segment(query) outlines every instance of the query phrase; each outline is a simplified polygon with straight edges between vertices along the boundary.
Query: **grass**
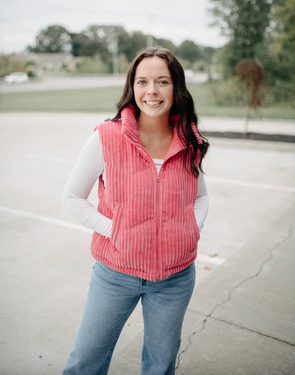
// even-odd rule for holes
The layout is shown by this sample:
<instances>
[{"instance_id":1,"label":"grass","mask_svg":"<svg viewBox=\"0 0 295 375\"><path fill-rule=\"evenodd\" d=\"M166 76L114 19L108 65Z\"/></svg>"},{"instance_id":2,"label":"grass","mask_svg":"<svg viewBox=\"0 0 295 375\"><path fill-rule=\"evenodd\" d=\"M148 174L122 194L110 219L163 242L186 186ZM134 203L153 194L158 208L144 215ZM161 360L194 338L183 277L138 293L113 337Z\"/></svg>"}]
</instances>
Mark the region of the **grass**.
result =
<instances>
[{"instance_id":1,"label":"grass","mask_svg":"<svg viewBox=\"0 0 295 375\"><path fill-rule=\"evenodd\" d=\"M43 91L21 92L0 94L0 111L37 111L60 112L110 112L114 113L116 109L115 104L121 96L123 86L117 87L93 88L69 90ZM188 88L193 96L198 115L205 116L232 117L245 117L247 109L245 107L233 106L217 106L214 98L212 94L212 87L209 82L204 84L189 84ZM295 109L290 106L275 106L268 108L261 108L259 112L259 117L265 118L282 119L295 119Z\"/></svg>"},{"instance_id":2,"label":"grass","mask_svg":"<svg viewBox=\"0 0 295 375\"><path fill-rule=\"evenodd\" d=\"M80 112L114 112L116 102L120 97L122 93L122 87L108 87L102 88L98 88L80 89L72 90L38 91L26 92L6 93L1 95L0 107L2 111L32 111L69 112L75 111Z\"/></svg>"}]
</instances>

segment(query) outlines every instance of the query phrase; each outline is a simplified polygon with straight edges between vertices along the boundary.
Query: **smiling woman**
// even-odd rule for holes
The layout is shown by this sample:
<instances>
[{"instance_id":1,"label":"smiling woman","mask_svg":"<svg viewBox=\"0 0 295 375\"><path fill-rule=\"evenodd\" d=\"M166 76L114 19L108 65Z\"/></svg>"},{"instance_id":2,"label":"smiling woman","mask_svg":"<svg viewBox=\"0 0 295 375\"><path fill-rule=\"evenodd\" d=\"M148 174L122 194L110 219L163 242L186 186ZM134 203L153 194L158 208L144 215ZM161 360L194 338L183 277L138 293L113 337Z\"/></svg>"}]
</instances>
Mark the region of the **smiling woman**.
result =
<instances>
[{"instance_id":1,"label":"smiling woman","mask_svg":"<svg viewBox=\"0 0 295 375\"><path fill-rule=\"evenodd\" d=\"M74 348L62 375L107 374L114 348L125 323L141 298L144 323L144 344L142 354L142 375L174 375L176 359L180 344L183 319L194 288L195 280L194 261L197 255L198 240L208 211L208 198L201 163L209 145L206 139L199 134L192 98L186 87L183 69L171 51L160 48L149 48L138 54L130 66L122 96L117 105L118 111L115 118L97 126L82 151L64 190L63 198L64 206L74 218L94 231L91 246L92 255L97 261L94 268L84 314ZM98 192L99 202L97 211L87 199L89 192L98 178L99 182Z\"/></svg>"},{"instance_id":2,"label":"smiling woman","mask_svg":"<svg viewBox=\"0 0 295 375\"><path fill-rule=\"evenodd\" d=\"M173 82L167 65L163 59L156 57L145 59L139 64L136 70L136 75L134 85L134 94L136 103L141 112L139 118L140 119L146 116L149 117L160 117L159 120L162 120L163 114L166 118L165 120L169 119L169 111L173 104ZM156 109L156 111L152 110Z\"/></svg>"},{"instance_id":3,"label":"smiling woman","mask_svg":"<svg viewBox=\"0 0 295 375\"><path fill-rule=\"evenodd\" d=\"M136 70L134 86L134 95L135 101L140 111L137 122L140 139L144 146L149 149L152 157L163 159L164 158L173 138L173 131L169 123L170 110L173 104L173 93L174 85L166 62L162 58L156 57L147 58L141 61Z\"/></svg>"}]
</instances>

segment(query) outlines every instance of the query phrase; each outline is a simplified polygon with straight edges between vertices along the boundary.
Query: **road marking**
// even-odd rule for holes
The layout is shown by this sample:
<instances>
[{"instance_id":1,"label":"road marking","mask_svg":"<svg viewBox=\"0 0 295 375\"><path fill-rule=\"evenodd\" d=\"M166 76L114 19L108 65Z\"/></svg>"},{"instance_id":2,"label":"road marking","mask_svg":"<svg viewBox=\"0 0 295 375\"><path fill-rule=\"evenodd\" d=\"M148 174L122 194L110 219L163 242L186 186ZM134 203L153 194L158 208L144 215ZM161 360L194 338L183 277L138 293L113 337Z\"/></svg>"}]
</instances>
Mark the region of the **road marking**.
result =
<instances>
[{"instance_id":1,"label":"road marking","mask_svg":"<svg viewBox=\"0 0 295 375\"><path fill-rule=\"evenodd\" d=\"M93 231L81 225L72 223L64 220L55 219L51 217L20 210L7 207L3 206L0 206L0 211L6 213L31 219L63 227L88 233L93 233ZM208 255L198 254L197 261L220 265L225 261L225 259L214 257L206 256Z\"/></svg>"},{"instance_id":2,"label":"road marking","mask_svg":"<svg viewBox=\"0 0 295 375\"><path fill-rule=\"evenodd\" d=\"M214 264L220 265L224 263L226 259L215 257L211 257L207 255L201 254L198 253L197 258L196 260L202 262Z\"/></svg>"},{"instance_id":3,"label":"road marking","mask_svg":"<svg viewBox=\"0 0 295 375\"><path fill-rule=\"evenodd\" d=\"M81 225L72 223L64 220L55 219L51 217L43 215L33 213L16 209L8 208L10 207L0 206L0 211L6 213L14 215L28 218L34 220L51 224L76 230L89 233L93 233L93 231Z\"/></svg>"},{"instance_id":4,"label":"road marking","mask_svg":"<svg viewBox=\"0 0 295 375\"><path fill-rule=\"evenodd\" d=\"M272 190L286 192L295 193L295 187L285 186L275 185L269 184L259 183L244 181L228 179L223 178L211 177L206 176L205 179L210 182L226 184L233 185L248 187L258 188Z\"/></svg>"},{"instance_id":5,"label":"road marking","mask_svg":"<svg viewBox=\"0 0 295 375\"><path fill-rule=\"evenodd\" d=\"M22 217L25 217L34 220L63 227L88 233L93 233L93 231L81 225L72 223L64 220L55 219L51 217L20 210L7 207L3 206L0 206L0 211L6 213ZM214 264L221 265L226 260L221 258L215 257L211 257L207 255L202 254L198 254L197 261Z\"/></svg>"},{"instance_id":6,"label":"road marking","mask_svg":"<svg viewBox=\"0 0 295 375\"><path fill-rule=\"evenodd\" d=\"M206 181L217 183L247 187L257 188L271 190L280 191L284 192L295 193L295 187L275 185L270 184L260 183L245 181L229 179L214 177L206 176ZM26 158L46 161L52 162L65 163L69 164L74 165L75 161L71 159L48 156L42 155L30 154L25 156Z\"/></svg>"},{"instance_id":7,"label":"road marking","mask_svg":"<svg viewBox=\"0 0 295 375\"><path fill-rule=\"evenodd\" d=\"M55 157L43 155L32 154L28 154L24 156L28 159L30 159L39 160L53 162L61 163L65 163L69 164L74 165L75 161L76 160L69 159L67 158Z\"/></svg>"}]
</instances>

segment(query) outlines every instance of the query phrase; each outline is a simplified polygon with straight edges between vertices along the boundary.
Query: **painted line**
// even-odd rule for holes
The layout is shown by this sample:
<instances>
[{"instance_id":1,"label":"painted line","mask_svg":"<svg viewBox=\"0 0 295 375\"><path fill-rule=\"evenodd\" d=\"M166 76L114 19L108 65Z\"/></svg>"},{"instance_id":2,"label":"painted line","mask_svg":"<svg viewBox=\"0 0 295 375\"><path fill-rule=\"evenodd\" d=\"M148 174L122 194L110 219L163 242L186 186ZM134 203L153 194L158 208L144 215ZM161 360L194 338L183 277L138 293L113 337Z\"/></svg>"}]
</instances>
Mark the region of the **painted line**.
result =
<instances>
[{"instance_id":1,"label":"painted line","mask_svg":"<svg viewBox=\"0 0 295 375\"><path fill-rule=\"evenodd\" d=\"M10 207L0 206L0 211L6 213L14 215L28 218L34 220L51 224L76 230L89 233L93 233L93 231L81 225L76 224L63 220L55 219L51 217L43 215L33 213L16 209L8 208Z\"/></svg>"},{"instance_id":2,"label":"painted line","mask_svg":"<svg viewBox=\"0 0 295 375\"><path fill-rule=\"evenodd\" d=\"M6 213L35 220L42 222L59 226L88 233L93 233L93 231L81 225L72 223L64 220L55 219L51 217L20 210L7 207L3 206L0 206L0 212ZM216 257L212 257L202 254L198 254L197 261L214 264L221 265L226 260L221 258Z\"/></svg>"},{"instance_id":3,"label":"painted line","mask_svg":"<svg viewBox=\"0 0 295 375\"><path fill-rule=\"evenodd\" d=\"M271 190L284 192L295 193L295 187L268 184L251 182L238 180L229 179L214 177L205 176L206 181L224 184L256 188ZM67 158L62 158L42 155L30 154L25 156L26 158L45 161L63 163L74 165L75 161Z\"/></svg>"},{"instance_id":4,"label":"painted line","mask_svg":"<svg viewBox=\"0 0 295 375\"><path fill-rule=\"evenodd\" d=\"M74 165L75 161L75 160L70 159L66 158L62 158L49 156L44 155L28 154L24 156L26 157L25 158L29 159L47 161L51 162L64 163Z\"/></svg>"},{"instance_id":5,"label":"painted line","mask_svg":"<svg viewBox=\"0 0 295 375\"><path fill-rule=\"evenodd\" d=\"M207 255L201 254L198 253L196 261L198 261L208 263L220 265L224 263L226 259L215 257L211 257Z\"/></svg>"},{"instance_id":6,"label":"painted line","mask_svg":"<svg viewBox=\"0 0 295 375\"><path fill-rule=\"evenodd\" d=\"M285 186L275 185L269 184L259 183L244 181L228 179L212 177L205 176L206 181L224 184L234 185L248 187L258 188L272 190L286 192L295 193L295 187Z\"/></svg>"}]
</instances>

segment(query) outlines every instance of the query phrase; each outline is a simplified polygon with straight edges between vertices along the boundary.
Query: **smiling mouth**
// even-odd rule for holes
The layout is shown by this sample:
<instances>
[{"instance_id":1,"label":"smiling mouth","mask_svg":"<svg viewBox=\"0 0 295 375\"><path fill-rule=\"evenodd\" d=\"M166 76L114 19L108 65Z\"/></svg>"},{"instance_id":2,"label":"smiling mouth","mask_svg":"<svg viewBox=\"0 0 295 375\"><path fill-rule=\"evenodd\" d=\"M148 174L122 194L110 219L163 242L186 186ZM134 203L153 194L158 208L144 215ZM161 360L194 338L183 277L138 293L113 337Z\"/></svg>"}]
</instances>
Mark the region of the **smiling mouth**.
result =
<instances>
[{"instance_id":1,"label":"smiling mouth","mask_svg":"<svg viewBox=\"0 0 295 375\"><path fill-rule=\"evenodd\" d=\"M156 106L162 103L164 101L145 101L146 104L150 106Z\"/></svg>"}]
</instances>

